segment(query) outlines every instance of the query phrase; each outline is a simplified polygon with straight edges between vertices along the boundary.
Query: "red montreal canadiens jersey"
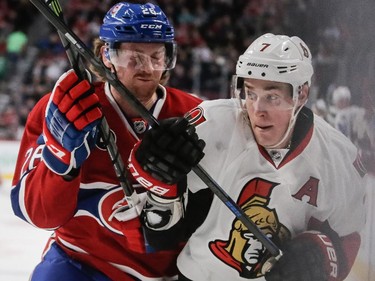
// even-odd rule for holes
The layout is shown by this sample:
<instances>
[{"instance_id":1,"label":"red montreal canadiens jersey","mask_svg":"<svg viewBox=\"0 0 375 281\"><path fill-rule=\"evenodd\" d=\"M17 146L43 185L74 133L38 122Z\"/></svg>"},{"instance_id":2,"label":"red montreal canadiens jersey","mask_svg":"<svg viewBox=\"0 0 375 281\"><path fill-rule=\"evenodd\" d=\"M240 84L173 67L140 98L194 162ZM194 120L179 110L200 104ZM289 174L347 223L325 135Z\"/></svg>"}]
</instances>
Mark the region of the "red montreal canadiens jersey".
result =
<instances>
[{"instance_id":1,"label":"red montreal canadiens jersey","mask_svg":"<svg viewBox=\"0 0 375 281\"><path fill-rule=\"evenodd\" d=\"M198 135L206 142L205 155L200 164L264 233L278 245L283 241L309 229L315 229L325 233L333 233L337 234L348 265L352 264L359 248L360 238L358 233L364 226L364 207L365 185L363 179L364 174L357 156L357 149L347 138L320 118L312 114L311 110L304 107L298 115L290 150L267 150L257 145L248 123L236 99L225 100L205 101L190 113L190 120L195 123ZM178 267L182 274L192 280L266 280L256 269L265 254L265 248L219 198L215 196L204 222L192 235L178 259ZM193 193L206 187L193 172L188 175L188 186ZM336 257L332 257L332 276L338 274ZM348 273L340 267L342 276Z\"/></svg>"},{"instance_id":2,"label":"red montreal canadiens jersey","mask_svg":"<svg viewBox=\"0 0 375 281\"><path fill-rule=\"evenodd\" d=\"M176 267L176 259L179 251L164 251L145 254L143 250L144 243L138 218L129 222L118 221L113 215L117 207L121 205L124 197L122 189L119 185L114 169L107 151L99 140L89 157L81 167L80 176L69 182L49 170L41 160L41 154L44 144L41 138L46 106L50 95L46 95L36 105L29 116L21 143L12 189L12 204L15 214L36 227L54 231L51 240L47 243L46 250L53 241L57 243L72 257L95 267L113 280L135 280L130 275L142 280L165 280L177 274ZM140 119L129 120L125 117L109 92L108 84L99 83L94 86L101 103L103 112L108 122L123 160L126 163L131 150L147 126L144 120ZM158 119L162 119L177 116L182 116L200 103L200 99L179 90L160 86L162 96L154 107L153 115Z\"/></svg>"}]
</instances>

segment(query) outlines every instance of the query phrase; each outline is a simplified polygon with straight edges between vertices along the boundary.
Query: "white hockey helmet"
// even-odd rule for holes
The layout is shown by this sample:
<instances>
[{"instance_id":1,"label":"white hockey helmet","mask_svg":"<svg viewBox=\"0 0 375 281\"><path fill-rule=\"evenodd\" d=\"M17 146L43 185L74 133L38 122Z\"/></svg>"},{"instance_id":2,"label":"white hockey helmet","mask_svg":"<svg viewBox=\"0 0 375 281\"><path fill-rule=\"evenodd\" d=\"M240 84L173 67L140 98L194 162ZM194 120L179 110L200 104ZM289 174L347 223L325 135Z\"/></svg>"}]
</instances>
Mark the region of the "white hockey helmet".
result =
<instances>
[{"instance_id":1,"label":"white hockey helmet","mask_svg":"<svg viewBox=\"0 0 375 281\"><path fill-rule=\"evenodd\" d=\"M337 106L339 102L343 100L350 101L351 99L351 93L349 88L345 86L339 86L333 91L332 96L332 101L333 105Z\"/></svg>"},{"instance_id":2,"label":"white hockey helmet","mask_svg":"<svg viewBox=\"0 0 375 281\"><path fill-rule=\"evenodd\" d=\"M311 52L303 40L296 36L291 37L284 35L276 35L268 33L256 39L247 49L244 54L239 57L236 67L236 76L243 78L252 78L287 83L292 85L293 89L293 99L297 98L301 86L307 82L310 87L313 70L311 59ZM232 85L235 87L238 85Z\"/></svg>"}]
</instances>

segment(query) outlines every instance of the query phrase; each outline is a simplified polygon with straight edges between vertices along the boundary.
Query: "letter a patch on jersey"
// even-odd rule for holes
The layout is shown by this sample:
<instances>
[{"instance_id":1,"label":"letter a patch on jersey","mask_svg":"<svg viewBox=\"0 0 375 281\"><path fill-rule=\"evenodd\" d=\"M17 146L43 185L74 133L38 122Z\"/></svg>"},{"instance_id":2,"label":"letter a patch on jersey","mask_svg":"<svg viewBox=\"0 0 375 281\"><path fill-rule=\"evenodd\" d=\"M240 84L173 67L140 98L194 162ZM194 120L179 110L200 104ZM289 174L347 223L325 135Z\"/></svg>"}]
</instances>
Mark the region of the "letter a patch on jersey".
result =
<instances>
[{"instance_id":1,"label":"letter a patch on jersey","mask_svg":"<svg viewBox=\"0 0 375 281\"><path fill-rule=\"evenodd\" d=\"M308 203L314 206L317 206L318 186L319 180L313 177L310 177L308 181L303 185L297 193L293 195L293 197L301 201L303 201L303 197L305 197L306 196L308 198L307 203Z\"/></svg>"}]
</instances>

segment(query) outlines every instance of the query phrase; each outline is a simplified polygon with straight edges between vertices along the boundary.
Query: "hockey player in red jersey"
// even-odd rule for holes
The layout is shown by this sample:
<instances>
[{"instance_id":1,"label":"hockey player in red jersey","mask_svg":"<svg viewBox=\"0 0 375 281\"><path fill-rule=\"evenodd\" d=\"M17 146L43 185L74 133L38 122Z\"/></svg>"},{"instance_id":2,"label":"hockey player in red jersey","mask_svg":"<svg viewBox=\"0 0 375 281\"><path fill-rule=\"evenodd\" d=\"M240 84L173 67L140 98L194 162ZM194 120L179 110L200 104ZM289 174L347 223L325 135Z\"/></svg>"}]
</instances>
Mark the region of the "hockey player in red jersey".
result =
<instances>
[{"instance_id":1,"label":"hockey player in red jersey","mask_svg":"<svg viewBox=\"0 0 375 281\"><path fill-rule=\"evenodd\" d=\"M146 252L144 239L138 217L129 221L121 217L118 211L126 202L111 161L98 129L102 115L107 120L122 159L126 160L135 143L139 141L149 126L118 92L104 80L93 85L88 80L80 80L72 69L61 76L51 93L41 99L29 115L20 147L11 194L12 206L15 214L35 227L53 232L47 244L41 261L32 274L31 280L45 281L60 280L78 281L89 280L171 280L177 276L176 259L181 247L155 252ZM162 10L155 4L132 4L121 2L112 7L106 15L100 30L99 39L95 43L95 53L103 62L149 111L157 118L163 119L174 116L181 116L200 103L200 99L179 90L162 86L170 70L175 66L176 52L173 28ZM145 190L138 184L134 184L142 205L145 200Z\"/></svg>"},{"instance_id":2,"label":"hockey player in red jersey","mask_svg":"<svg viewBox=\"0 0 375 281\"><path fill-rule=\"evenodd\" d=\"M267 250L257 237L215 196L211 201L206 185L193 173L187 174L188 191L186 213L179 211L169 217L151 207L145 210L144 225L148 227L147 236L151 245L160 245L164 233L173 225L179 225L180 230L174 237L183 237L184 232L193 233L177 260L181 280L244 280L248 279L274 281L333 281L344 280L354 263L360 244L360 231L364 225L365 171L359 159L356 147L344 136L306 107L313 70L310 50L300 38L281 35L265 34L256 39L238 60L232 87L238 98L203 102L188 115L189 123L184 119L179 118L162 121L159 128L151 128L131 154L129 166L131 171L148 184L149 194L156 201L167 202L176 192L176 183L198 163L207 171L267 237L282 249L283 255L271 269L262 266L269 256ZM162 137L164 142L155 142ZM199 204L199 199L206 204Z\"/></svg>"}]
</instances>

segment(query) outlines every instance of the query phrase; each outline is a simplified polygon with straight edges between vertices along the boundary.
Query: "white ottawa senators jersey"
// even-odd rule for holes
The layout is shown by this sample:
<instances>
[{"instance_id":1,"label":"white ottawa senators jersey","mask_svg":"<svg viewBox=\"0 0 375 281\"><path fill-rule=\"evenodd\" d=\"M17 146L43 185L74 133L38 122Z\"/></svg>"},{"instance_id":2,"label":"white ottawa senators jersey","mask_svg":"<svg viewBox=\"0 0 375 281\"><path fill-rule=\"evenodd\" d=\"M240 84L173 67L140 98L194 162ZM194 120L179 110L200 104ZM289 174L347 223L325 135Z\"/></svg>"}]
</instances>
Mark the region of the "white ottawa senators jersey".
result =
<instances>
[{"instance_id":1,"label":"white ottawa senators jersey","mask_svg":"<svg viewBox=\"0 0 375 281\"><path fill-rule=\"evenodd\" d=\"M250 128L236 100L227 100L205 101L198 107L190 112L189 118L196 125L197 133L206 142L205 156L200 163L203 167L261 230L277 244L306 230L319 227L333 230L341 237L360 231L364 224L364 210L363 206L365 190L356 149L345 137L320 118L314 116L309 109L303 108L298 117L290 151L267 151L256 143ZM265 252L263 245L255 238L218 197L214 196L210 210L204 222L193 234L178 259L178 266L181 273L191 280L243 280L247 279L266 280L256 269ZM194 192L207 187L193 172L188 177L188 187Z\"/></svg>"}]
</instances>

